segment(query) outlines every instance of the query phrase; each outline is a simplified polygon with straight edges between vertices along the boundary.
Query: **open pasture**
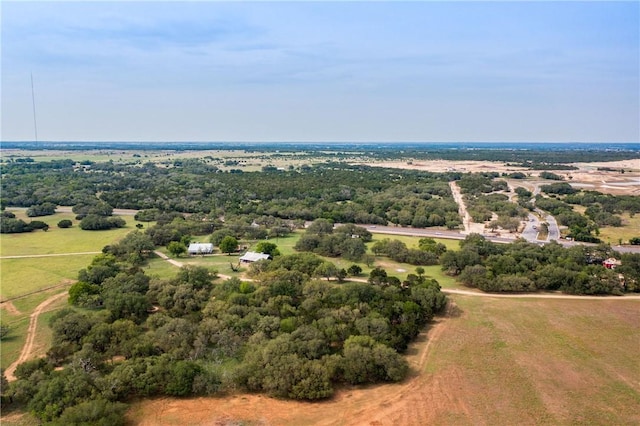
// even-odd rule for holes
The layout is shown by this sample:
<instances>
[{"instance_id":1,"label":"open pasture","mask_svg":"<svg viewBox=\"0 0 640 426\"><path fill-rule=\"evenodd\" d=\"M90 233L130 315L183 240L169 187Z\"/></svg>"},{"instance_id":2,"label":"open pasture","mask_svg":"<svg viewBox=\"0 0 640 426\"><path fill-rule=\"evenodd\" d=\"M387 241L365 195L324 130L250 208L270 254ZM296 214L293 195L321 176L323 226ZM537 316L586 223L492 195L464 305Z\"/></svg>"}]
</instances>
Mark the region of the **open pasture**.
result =
<instances>
[{"instance_id":1,"label":"open pasture","mask_svg":"<svg viewBox=\"0 0 640 426\"><path fill-rule=\"evenodd\" d=\"M26 256L67 253L99 252L104 246L116 242L134 229L136 222L131 216L120 216L128 223L124 228L98 231L84 231L78 226L79 222L74 219L75 215L71 213L58 213L48 216L29 218L24 214L24 209L11 209L6 210L13 212L19 218L28 222L32 220L39 220L47 223L50 227L48 231L36 230L28 233L10 234L2 234L0 241L0 253L1 257L14 256ZM64 219L72 220L73 224L71 228L62 229L57 227L57 223Z\"/></svg>"},{"instance_id":2,"label":"open pasture","mask_svg":"<svg viewBox=\"0 0 640 426\"><path fill-rule=\"evenodd\" d=\"M640 237L640 215L635 215L632 217L627 213L625 213L620 215L622 219L622 227L601 227L599 237L604 242L609 243L613 246L617 245L621 240L623 244L628 244L630 238L636 237Z\"/></svg>"},{"instance_id":3,"label":"open pasture","mask_svg":"<svg viewBox=\"0 0 640 426\"><path fill-rule=\"evenodd\" d=\"M65 288L56 288L4 303L0 307L0 315L2 319L2 323L10 327L10 331L6 339L1 342L1 351L0 368L5 369L18 358L24 345L28 327L30 315L38 305L47 299L63 291ZM33 353L43 356L51 345L51 331L48 326L48 318L51 312L66 306L66 298L62 298L48 306L45 311L38 319L35 343Z\"/></svg>"},{"instance_id":4,"label":"open pasture","mask_svg":"<svg viewBox=\"0 0 640 426\"><path fill-rule=\"evenodd\" d=\"M3 259L0 262L1 271L0 276L2 284L0 291L2 300L9 299L27 294L46 288L64 284L69 284L76 279L79 270L88 266L95 255L91 254L84 255L46 257L38 258Z\"/></svg>"}]
</instances>

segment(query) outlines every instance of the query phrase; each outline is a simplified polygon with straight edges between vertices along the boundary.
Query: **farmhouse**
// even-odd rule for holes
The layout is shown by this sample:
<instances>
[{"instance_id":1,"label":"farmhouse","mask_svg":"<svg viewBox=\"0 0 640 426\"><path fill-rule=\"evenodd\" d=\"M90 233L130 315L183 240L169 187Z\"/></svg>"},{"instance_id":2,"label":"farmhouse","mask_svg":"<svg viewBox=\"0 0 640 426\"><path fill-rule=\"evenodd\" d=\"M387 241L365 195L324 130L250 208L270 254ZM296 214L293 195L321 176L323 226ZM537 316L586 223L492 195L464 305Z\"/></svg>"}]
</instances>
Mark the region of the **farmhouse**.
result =
<instances>
[{"instance_id":1,"label":"farmhouse","mask_svg":"<svg viewBox=\"0 0 640 426\"><path fill-rule=\"evenodd\" d=\"M241 256L239 260L244 263L252 263L261 260L267 260L272 258L269 254L247 251L243 256Z\"/></svg>"},{"instance_id":2,"label":"farmhouse","mask_svg":"<svg viewBox=\"0 0 640 426\"><path fill-rule=\"evenodd\" d=\"M191 243L188 248L188 254L191 255L205 254L209 254L213 253L213 244L211 243Z\"/></svg>"}]
</instances>

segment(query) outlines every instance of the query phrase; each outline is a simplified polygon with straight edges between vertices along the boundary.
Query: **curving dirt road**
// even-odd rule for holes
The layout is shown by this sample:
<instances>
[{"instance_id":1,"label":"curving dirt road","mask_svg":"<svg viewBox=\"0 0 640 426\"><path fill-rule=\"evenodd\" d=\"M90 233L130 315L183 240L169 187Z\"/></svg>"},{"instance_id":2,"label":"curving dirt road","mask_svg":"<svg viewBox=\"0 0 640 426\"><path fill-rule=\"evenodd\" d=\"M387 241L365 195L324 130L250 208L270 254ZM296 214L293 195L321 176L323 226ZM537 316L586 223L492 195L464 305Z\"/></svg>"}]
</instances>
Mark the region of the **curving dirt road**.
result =
<instances>
[{"instance_id":1,"label":"curving dirt road","mask_svg":"<svg viewBox=\"0 0 640 426\"><path fill-rule=\"evenodd\" d=\"M512 293L508 294L486 293L477 291L458 289L442 289L442 292L448 294L455 294L478 297L501 298L526 298L549 299L561 299L584 300L636 300L640 300L640 295L632 295L616 296L606 295L602 296L590 295L577 295L565 294L543 293Z\"/></svg>"},{"instance_id":2,"label":"curving dirt road","mask_svg":"<svg viewBox=\"0 0 640 426\"><path fill-rule=\"evenodd\" d=\"M183 263L169 257L163 253L159 251L155 250L154 253L155 254L162 259L168 262L177 267L181 268L185 265ZM218 278L227 279L231 278L231 276L217 273ZM243 279L246 281L252 281L254 280L248 279Z\"/></svg>"},{"instance_id":3,"label":"curving dirt road","mask_svg":"<svg viewBox=\"0 0 640 426\"><path fill-rule=\"evenodd\" d=\"M478 291L459 289L442 289L442 293L464 295L478 297L501 298L527 298L550 299L562 299L585 300L640 300L640 295L610 296L573 295L567 294L545 293L486 293ZM153 251L159 257L178 267L185 265L181 262L170 258L166 255L159 251ZM366 279L352 278L346 281L365 282L369 282ZM217 274L219 278L226 279L232 278L229 275ZM242 278L245 281L253 281L252 279Z\"/></svg>"},{"instance_id":4,"label":"curving dirt road","mask_svg":"<svg viewBox=\"0 0 640 426\"><path fill-rule=\"evenodd\" d=\"M33 346L35 340L38 317L50 304L68 295L66 291L55 295L47 299L37 306L36 308L30 316L30 323L27 332L25 344L18 359L5 370L5 375L8 381L12 381L16 379L14 373L16 368L19 364L28 360L32 357Z\"/></svg>"}]
</instances>

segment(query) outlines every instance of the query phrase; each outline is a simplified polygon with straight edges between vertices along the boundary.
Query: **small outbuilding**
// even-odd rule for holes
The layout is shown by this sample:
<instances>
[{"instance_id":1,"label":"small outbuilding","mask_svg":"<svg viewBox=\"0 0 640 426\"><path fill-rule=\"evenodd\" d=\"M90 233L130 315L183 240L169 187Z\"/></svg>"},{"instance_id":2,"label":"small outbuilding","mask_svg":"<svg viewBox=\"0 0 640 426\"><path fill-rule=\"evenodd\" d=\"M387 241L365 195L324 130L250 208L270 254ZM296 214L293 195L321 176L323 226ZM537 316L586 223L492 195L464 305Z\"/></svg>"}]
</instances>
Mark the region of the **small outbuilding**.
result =
<instances>
[{"instance_id":1,"label":"small outbuilding","mask_svg":"<svg viewBox=\"0 0 640 426\"><path fill-rule=\"evenodd\" d=\"M200 255L209 254L213 253L214 248L212 243L191 243L189 246L187 251L189 255Z\"/></svg>"},{"instance_id":2,"label":"small outbuilding","mask_svg":"<svg viewBox=\"0 0 640 426\"><path fill-rule=\"evenodd\" d=\"M271 259L271 255L268 254L248 251L244 255L239 258L240 262L245 263L252 263L261 260L267 260Z\"/></svg>"},{"instance_id":3,"label":"small outbuilding","mask_svg":"<svg viewBox=\"0 0 640 426\"><path fill-rule=\"evenodd\" d=\"M602 263L605 268L610 269L614 269L618 266L619 266L623 265L621 261L614 258L609 258L605 260Z\"/></svg>"}]
</instances>

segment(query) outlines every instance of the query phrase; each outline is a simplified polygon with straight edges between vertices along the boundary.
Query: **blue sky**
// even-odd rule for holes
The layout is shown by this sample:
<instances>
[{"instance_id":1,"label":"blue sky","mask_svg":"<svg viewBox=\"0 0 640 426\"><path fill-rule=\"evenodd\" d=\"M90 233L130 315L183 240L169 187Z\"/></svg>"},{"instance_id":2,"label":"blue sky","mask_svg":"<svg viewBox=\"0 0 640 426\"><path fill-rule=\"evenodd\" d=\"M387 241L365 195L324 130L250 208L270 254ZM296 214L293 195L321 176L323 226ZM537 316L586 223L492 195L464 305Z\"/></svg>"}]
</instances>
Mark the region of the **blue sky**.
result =
<instances>
[{"instance_id":1,"label":"blue sky","mask_svg":"<svg viewBox=\"0 0 640 426\"><path fill-rule=\"evenodd\" d=\"M183 2L1 2L2 38L1 140L34 140L30 74L34 79L39 140L178 141L640 141L640 2L615 2L479 2L219 2L205 1Z\"/></svg>"}]
</instances>

